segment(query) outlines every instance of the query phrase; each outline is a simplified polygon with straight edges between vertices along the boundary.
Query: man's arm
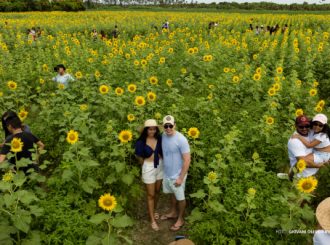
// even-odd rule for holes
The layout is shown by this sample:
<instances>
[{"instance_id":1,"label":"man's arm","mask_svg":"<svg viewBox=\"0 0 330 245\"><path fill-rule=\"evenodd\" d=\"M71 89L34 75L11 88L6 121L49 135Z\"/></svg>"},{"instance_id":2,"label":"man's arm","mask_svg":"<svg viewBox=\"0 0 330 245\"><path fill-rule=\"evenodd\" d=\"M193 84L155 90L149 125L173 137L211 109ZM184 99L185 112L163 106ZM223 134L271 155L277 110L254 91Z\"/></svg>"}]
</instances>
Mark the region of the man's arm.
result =
<instances>
[{"instance_id":1,"label":"man's arm","mask_svg":"<svg viewBox=\"0 0 330 245\"><path fill-rule=\"evenodd\" d=\"M181 170L180 176L179 177L176 181L175 185L178 186L180 186L182 183L188 171L190 164L191 160L191 156L189 151L188 153L186 153L182 154L183 160L183 166Z\"/></svg>"}]
</instances>

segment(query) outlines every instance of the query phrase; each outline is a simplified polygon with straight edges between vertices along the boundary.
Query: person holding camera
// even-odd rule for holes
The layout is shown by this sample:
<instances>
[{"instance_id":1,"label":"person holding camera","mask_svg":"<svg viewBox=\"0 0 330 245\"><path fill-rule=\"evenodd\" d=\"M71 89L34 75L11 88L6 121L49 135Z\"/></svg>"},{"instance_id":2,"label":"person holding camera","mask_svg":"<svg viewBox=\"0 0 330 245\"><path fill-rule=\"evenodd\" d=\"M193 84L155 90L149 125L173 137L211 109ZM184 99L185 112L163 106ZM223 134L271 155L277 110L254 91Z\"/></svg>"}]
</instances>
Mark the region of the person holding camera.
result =
<instances>
[{"instance_id":1,"label":"person holding camera","mask_svg":"<svg viewBox=\"0 0 330 245\"><path fill-rule=\"evenodd\" d=\"M74 79L70 74L66 73L66 69L64 65L62 64L60 64L54 67L54 71L58 73L52 80L57 83L62 84L67 88L70 81L74 81Z\"/></svg>"}]
</instances>

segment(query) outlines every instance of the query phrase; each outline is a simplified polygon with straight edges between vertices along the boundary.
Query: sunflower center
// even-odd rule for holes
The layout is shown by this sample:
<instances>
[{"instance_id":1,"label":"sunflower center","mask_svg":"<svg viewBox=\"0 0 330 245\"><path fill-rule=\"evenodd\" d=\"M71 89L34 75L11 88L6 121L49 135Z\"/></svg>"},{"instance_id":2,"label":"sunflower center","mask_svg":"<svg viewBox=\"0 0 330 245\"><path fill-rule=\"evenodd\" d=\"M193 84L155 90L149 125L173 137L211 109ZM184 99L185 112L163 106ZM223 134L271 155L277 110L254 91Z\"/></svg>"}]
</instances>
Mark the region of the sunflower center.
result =
<instances>
[{"instance_id":1,"label":"sunflower center","mask_svg":"<svg viewBox=\"0 0 330 245\"><path fill-rule=\"evenodd\" d=\"M70 134L69 137L70 140L75 140L76 138L74 134Z\"/></svg>"},{"instance_id":2,"label":"sunflower center","mask_svg":"<svg viewBox=\"0 0 330 245\"><path fill-rule=\"evenodd\" d=\"M103 202L104 206L111 206L112 205L112 201L109 199L105 199Z\"/></svg>"},{"instance_id":3,"label":"sunflower center","mask_svg":"<svg viewBox=\"0 0 330 245\"><path fill-rule=\"evenodd\" d=\"M312 184L310 182L306 182L302 184L302 188L305 190L310 190L308 189L312 188Z\"/></svg>"},{"instance_id":4,"label":"sunflower center","mask_svg":"<svg viewBox=\"0 0 330 245\"><path fill-rule=\"evenodd\" d=\"M122 136L123 140L128 140L129 139L129 135L127 134L125 134Z\"/></svg>"}]
</instances>

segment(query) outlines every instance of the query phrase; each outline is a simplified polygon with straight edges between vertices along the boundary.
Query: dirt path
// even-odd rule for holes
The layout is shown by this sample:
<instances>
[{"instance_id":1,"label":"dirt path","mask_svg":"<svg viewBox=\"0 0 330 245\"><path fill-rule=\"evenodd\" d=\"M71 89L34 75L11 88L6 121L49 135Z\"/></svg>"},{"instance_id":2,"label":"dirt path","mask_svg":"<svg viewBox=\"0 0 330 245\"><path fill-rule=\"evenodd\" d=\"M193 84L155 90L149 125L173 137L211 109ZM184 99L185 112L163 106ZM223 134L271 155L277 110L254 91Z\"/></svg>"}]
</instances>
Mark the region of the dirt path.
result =
<instances>
[{"instance_id":1,"label":"dirt path","mask_svg":"<svg viewBox=\"0 0 330 245\"><path fill-rule=\"evenodd\" d=\"M187 227L185 226L179 231L175 232L168 230L175 222L175 220L158 220L157 222L160 228L159 232L151 229L151 226L147 212L147 206L146 202L141 202L141 206L137 207L139 210L138 214L136 218L138 220L135 225L133 229L133 233L131 238L134 245L167 245L171 242L175 240L175 236L180 235L187 235ZM157 211L160 215L168 213L169 203L169 195L161 194Z\"/></svg>"}]
</instances>

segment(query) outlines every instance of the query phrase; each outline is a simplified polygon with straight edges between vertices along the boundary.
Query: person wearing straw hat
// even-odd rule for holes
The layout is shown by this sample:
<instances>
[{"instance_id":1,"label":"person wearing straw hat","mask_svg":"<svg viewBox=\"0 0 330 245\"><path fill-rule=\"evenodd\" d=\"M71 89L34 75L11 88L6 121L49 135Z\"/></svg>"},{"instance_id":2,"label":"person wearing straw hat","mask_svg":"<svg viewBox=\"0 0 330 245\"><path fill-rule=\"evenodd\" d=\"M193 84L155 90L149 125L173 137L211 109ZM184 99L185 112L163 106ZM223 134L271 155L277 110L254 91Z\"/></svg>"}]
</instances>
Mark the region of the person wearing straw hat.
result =
<instances>
[{"instance_id":1,"label":"person wearing straw hat","mask_svg":"<svg viewBox=\"0 0 330 245\"><path fill-rule=\"evenodd\" d=\"M328 197L319 204L316 210L316 216L319 226L320 229L315 231L313 239L313 244L316 245L329 245L330 243L330 197Z\"/></svg>"},{"instance_id":2,"label":"person wearing straw hat","mask_svg":"<svg viewBox=\"0 0 330 245\"><path fill-rule=\"evenodd\" d=\"M190 152L190 148L187 140L185 136L175 130L176 125L173 116L168 115L163 118L163 125L165 132L162 137L162 143L164 159L164 169L163 192L166 193L171 193L171 209L168 214L162 215L161 220L172 219L177 219L175 224L169 229L173 231L177 231L181 229L184 224L184 214L186 205L185 194L185 184L190 163L191 159Z\"/></svg>"},{"instance_id":3,"label":"person wearing straw hat","mask_svg":"<svg viewBox=\"0 0 330 245\"><path fill-rule=\"evenodd\" d=\"M151 223L151 228L156 231L158 231L159 227L155 219L159 219L159 214L154 210L156 209L163 177L162 148L162 143L160 131L155 119L149 119L145 121L143 130L135 145L135 154L142 165L142 181L146 184L148 212L150 217Z\"/></svg>"}]
</instances>

